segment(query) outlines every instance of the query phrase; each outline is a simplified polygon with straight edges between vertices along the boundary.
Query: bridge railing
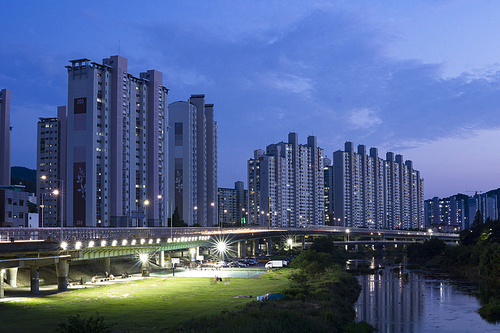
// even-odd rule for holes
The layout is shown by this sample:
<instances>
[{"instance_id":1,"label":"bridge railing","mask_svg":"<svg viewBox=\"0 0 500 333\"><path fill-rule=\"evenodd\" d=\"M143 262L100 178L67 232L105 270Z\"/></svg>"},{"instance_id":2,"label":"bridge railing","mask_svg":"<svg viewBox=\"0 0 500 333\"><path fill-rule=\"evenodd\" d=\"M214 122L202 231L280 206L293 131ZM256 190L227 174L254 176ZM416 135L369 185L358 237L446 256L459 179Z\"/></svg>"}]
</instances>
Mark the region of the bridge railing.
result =
<instances>
[{"instance_id":1,"label":"bridge railing","mask_svg":"<svg viewBox=\"0 0 500 333\"><path fill-rule=\"evenodd\" d=\"M156 239L160 238L162 239L221 234L229 235L234 234L268 232L279 232L291 234L303 234L309 231L313 232L341 234L362 235L378 235L388 237L408 237L429 238L436 237L443 238L458 239L459 234L447 234L424 231L391 230L379 229L353 228L320 226L312 226L305 228L284 228L253 226L255 227L233 228L226 228L222 229L215 227L179 227L133 228L77 228L71 227L63 228L61 240L61 228L0 228L0 242L25 241L29 240L50 241L54 241L59 242L63 241L125 239Z\"/></svg>"},{"instance_id":2,"label":"bridge railing","mask_svg":"<svg viewBox=\"0 0 500 333\"><path fill-rule=\"evenodd\" d=\"M61 241L86 240L109 239L158 238L170 238L181 237L204 234L211 234L218 232L219 228L125 228L77 228L69 227L62 230L63 239L61 239L61 228L0 228L0 242L25 241L29 240L52 241L60 242Z\"/></svg>"}]
</instances>

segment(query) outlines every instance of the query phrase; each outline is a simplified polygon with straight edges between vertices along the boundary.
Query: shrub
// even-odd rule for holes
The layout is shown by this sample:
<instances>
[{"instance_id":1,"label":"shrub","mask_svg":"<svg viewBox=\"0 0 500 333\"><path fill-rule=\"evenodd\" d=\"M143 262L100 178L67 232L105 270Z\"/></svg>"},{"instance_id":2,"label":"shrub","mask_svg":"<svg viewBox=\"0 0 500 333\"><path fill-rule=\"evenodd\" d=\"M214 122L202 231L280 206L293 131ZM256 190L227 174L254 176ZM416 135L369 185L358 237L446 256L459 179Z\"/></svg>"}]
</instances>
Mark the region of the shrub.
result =
<instances>
[{"instance_id":1,"label":"shrub","mask_svg":"<svg viewBox=\"0 0 500 333\"><path fill-rule=\"evenodd\" d=\"M95 317L91 316L89 319L81 318L79 314L75 317L76 316L70 316L67 323L62 322L58 324L57 332L64 333L107 333L112 332L112 327L116 324L108 324L104 323L104 318L97 313Z\"/></svg>"}]
</instances>

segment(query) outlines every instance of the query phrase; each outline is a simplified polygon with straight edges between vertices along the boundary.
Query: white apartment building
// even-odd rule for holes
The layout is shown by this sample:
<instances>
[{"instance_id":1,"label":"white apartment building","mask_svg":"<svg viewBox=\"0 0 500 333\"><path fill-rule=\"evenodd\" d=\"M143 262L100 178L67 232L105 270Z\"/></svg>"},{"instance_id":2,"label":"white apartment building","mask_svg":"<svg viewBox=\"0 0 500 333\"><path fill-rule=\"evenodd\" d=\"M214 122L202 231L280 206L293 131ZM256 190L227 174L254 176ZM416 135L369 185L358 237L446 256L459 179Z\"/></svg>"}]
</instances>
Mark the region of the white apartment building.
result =
<instances>
[{"instance_id":1,"label":"white apartment building","mask_svg":"<svg viewBox=\"0 0 500 333\"><path fill-rule=\"evenodd\" d=\"M65 218L68 226L81 227L135 226L142 227L166 226L167 206L166 170L167 142L167 99L168 89L162 84L162 73L155 70L149 70L136 77L127 71L127 59L120 56L113 56L103 60L102 65L85 58L70 61L71 65L67 66L68 74L67 164L67 175L64 181L64 189L67 211Z\"/></svg>"},{"instance_id":2,"label":"white apartment building","mask_svg":"<svg viewBox=\"0 0 500 333\"><path fill-rule=\"evenodd\" d=\"M219 226L228 226L230 227L245 226L248 220L248 209L247 205L248 199L247 195L248 191L244 190L244 183L241 181L236 181L234 188L218 188L218 212Z\"/></svg>"},{"instance_id":3,"label":"white apartment building","mask_svg":"<svg viewBox=\"0 0 500 333\"><path fill-rule=\"evenodd\" d=\"M323 225L325 220L324 189L324 164L323 149L317 147L316 137L309 135L306 146L298 143L298 134L290 133L288 137L288 142L284 142L268 145L265 152L261 150L255 150L253 159L248 160L249 207L250 223L273 227L305 227L309 225Z\"/></svg>"},{"instance_id":4,"label":"white apartment building","mask_svg":"<svg viewBox=\"0 0 500 333\"><path fill-rule=\"evenodd\" d=\"M479 194L475 193L474 197L469 198L467 202L468 206L468 215L469 227L471 226L474 220L474 219L478 209L483 217L483 221L490 219L493 221L498 220L498 200L496 195L491 195L491 196L486 193Z\"/></svg>"},{"instance_id":5,"label":"white apartment building","mask_svg":"<svg viewBox=\"0 0 500 333\"><path fill-rule=\"evenodd\" d=\"M412 161L403 162L403 156L388 152L385 160L381 159L376 148L370 148L369 155L365 145L359 145L356 153L352 142L346 142L344 151L336 151L333 155L333 181L330 186L334 191L333 219L334 225L350 227L365 227L373 229L383 228L388 229L420 229L424 227L423 182L418 171L413 169Z\"/></svg>"},{"instance_id":6,"label":"white apartment building","mask_svg":"<svg viewBox=\"0 0 500 333\"><path fill-rule=\"evenodd\" d=\"M55 227L60 226L61 214L65 215L61 210L61 196L54 194L55 189L61 191L61 184L60 180L66 179L66 132L67 110L67 106L62 106L57 109L57 118L40 118L37 127L37 192L39 200L39 217L40 227Z\"/></svg>"},{"instance_id":7,"label":"white apartment building","mask_svg":"<svg viewBox=\"0 0 500 333\"><path fill-rule=\"evenodd\" d=\"M214 104L205 104L205 95L192 95L188 101L179 101L169 104L169 122L171 126L169 137L169 190L171 194L169 204L173 212L177 208L180 215L180 219L190 226L197 224L210 227L218 225L217 212L218 208L217 185L217 124L214 119Z\"/></svg>"}]
</instances>

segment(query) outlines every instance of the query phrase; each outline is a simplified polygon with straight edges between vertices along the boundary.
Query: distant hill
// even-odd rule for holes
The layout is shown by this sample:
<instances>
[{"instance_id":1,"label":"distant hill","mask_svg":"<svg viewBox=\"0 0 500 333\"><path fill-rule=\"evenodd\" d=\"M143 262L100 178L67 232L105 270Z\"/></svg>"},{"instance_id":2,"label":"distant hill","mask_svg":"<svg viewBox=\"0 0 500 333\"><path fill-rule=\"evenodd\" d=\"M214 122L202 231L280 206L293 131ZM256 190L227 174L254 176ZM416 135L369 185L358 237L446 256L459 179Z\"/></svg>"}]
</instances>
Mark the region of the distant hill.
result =
<instances>
[{"instance_id":1,"label":"distant hill","mask_svg":"<svg viewBox=\"0 0 500 333\"><path fill-rule=\"evenodd\" d=\"M18 185L20 184L26 186L25 191L29 193L36 193L36 170L32 169L29 169L25 167L16 166L11 168L11 185Z\"/></svg>"}]
</instances>

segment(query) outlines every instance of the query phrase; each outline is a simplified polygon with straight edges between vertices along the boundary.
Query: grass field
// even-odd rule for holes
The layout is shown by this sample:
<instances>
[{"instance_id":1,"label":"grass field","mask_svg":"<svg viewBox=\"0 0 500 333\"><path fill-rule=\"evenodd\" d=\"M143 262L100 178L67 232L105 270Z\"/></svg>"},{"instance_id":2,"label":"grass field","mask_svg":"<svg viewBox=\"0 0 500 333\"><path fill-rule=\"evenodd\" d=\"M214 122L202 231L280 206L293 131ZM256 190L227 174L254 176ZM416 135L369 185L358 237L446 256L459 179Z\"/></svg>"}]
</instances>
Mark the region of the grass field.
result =
<instances>
[{"instance_id":1,"label":"grass field","mask_svg":"<svg viewBox=\"0 0 500 333\"><path fill-rule=\"evenodd\" d=\"M105 316L105 323L117 323L113 328L116 332L160 332L169 327L173 327L182 322L195 317L220 314L224 310L231 310L242 306L246 303L255 301L255 298L239 298L235 296L257 296L272 292L289 282L279 271L262 276L257 279L231 279L229 283L221 282L214 283L213 278L186 278L172 277L150 278L129 283L70 291L38 298L28 298L15 301L0 303L0 332L55 332L58 323L78 314L85 318L96 315Z\"/></svg>"}]
</instances>

